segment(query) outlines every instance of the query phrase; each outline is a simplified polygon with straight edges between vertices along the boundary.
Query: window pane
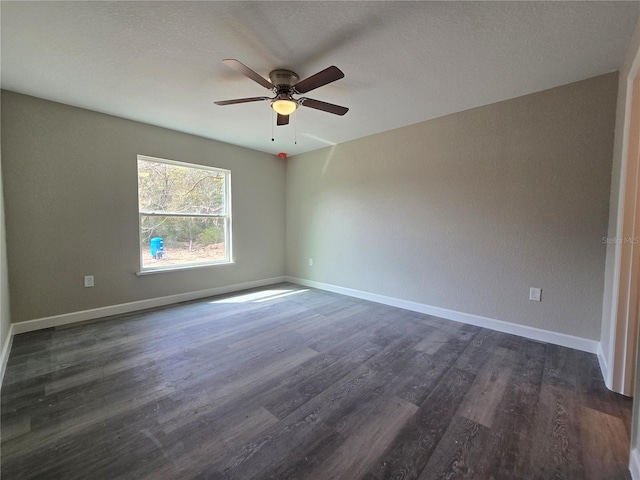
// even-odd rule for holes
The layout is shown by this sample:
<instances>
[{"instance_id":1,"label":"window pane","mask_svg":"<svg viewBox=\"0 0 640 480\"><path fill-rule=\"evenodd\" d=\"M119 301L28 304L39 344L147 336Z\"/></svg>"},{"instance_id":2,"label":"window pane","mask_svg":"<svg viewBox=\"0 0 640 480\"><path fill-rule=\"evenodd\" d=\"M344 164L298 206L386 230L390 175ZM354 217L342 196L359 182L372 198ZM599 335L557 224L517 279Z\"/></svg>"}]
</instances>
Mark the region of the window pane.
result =
<instances>
[{"instance_id":1,"label":"window pane","mask_svg":"<svg viewBox=\"0 0 640 480\"><path fill-rule=\"evenodd\" d=\"M229 260L225 240L226 218L148 216L141 213L140 218L142 241L142 265L143 269L185 264L198 263L225 262Z\"/></svg>"},{"instance_id":2,"label":"window pane","mask_svg":"<svg viewBox=\"0 0 640 480\"><path fill-rule=\"evenodd\" d=\"M193 168L143 160L138 160L139 206L140 212L204 213L222 215L226 214L225 197L225 172L206 169Z\"/></svg>"}]
</instances>

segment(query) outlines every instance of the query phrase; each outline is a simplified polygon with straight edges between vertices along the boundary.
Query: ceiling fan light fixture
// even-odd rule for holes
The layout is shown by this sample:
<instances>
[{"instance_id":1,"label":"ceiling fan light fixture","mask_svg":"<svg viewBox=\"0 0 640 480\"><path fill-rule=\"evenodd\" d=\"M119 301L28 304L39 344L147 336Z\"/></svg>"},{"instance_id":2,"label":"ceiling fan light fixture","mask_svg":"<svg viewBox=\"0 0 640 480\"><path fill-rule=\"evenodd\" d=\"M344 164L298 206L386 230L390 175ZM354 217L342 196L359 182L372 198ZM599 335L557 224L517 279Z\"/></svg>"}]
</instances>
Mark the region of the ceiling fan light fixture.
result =
<instances>
[{"instance_id":1,"label":"ceiling fan light fixture","mask_svg":"<svg viewBox=\"0 0 640 480\"><path fill-rule=\"evenodd\" d=\"M297 102L287 98L281 99L283 98L278 98L272 102L271 106L278 114L288 116L296 110L298 105Z\"/></svg>"}]
</instances>

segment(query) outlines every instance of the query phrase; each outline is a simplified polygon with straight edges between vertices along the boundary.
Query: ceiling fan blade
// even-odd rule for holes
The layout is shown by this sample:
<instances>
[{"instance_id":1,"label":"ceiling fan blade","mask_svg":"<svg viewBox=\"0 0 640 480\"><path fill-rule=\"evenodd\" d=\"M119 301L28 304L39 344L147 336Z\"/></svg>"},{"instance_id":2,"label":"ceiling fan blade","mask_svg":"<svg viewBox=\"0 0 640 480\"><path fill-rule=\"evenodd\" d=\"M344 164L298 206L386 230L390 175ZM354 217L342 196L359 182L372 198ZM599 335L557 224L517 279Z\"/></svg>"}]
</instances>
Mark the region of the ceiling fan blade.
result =
<instances>
[{"instance_id":1,"label":"ceiling fan blade","mask_svg":"<svg viewBox=\"0 0 640 480\"><path fill-rule=\"evenodd\" d=\"M248 98L234 99L230 100L218 101L213 102L217 105L223 106L228 105L244 103L260 101L269 100L271 99L268 97L250 97Z\"/></svg>"},{"instance_id":2,"label":"ceiling fan blade","mask_svg":"<svg viewBox=\"0 0 640 480\"><path fill-rule=\"evenodd\" d=\"M340 69L335 66L331 66L299 82L293 86L296 92L302 94L340 79L344 77L344 73Z\"/></svg>"},{"instance_id":3,"label":"ceiling fan blade","mask_svg":"<svg viewBox=\"0 0 640 480\"><path fill-rule=\"evenodd\" d=\"M301 104L301 105L323 111L341 116L346 114L349 109L345 107L312 99L306 98L302 98L298 100Z\"/></svg>"},{"instance_id":4,"label":"ceiling fan blade","mask_svg":"<svg viewBox=\"0 0 640 480\"><path fill-rule=\"evenodd\" d=\"M222 62L239 72L258 83L269 90L273 90L275 87L273 84L257 73L248 67L237 60L233 59L226 59Z\"/></svg>"},{"instance_id":5,"label":"ceiling fan blade","mask_svg":"<svg viewBox=\"0 0 640 480\"><path fill-rule=\"evenodd\" d=\"M284 115L278 114L277 117L277 124L278 126L287 125L289 124L289 117L288 115Z\"/></svg>"}]
</instances>

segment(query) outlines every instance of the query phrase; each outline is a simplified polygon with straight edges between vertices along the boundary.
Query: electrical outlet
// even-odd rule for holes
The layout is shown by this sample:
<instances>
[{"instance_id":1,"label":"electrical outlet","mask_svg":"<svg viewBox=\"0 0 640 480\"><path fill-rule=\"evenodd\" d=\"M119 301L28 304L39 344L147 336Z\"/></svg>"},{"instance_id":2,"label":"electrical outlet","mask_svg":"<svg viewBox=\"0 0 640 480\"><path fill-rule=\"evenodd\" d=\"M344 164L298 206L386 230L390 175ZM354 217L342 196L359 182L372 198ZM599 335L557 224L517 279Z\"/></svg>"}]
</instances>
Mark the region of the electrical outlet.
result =
<instances>
[{"instance_id":1,"label":"electrical outlet","mask_svg":"<svg viewBox=\"0 0 640 480\"><path fill-rule=\"evenodd\" d=\"M309 266L313 266L313 258L309 258L308 263Z\"/></svg>"},{"instance_id":2,"label":"electrical outlet","mask_svg":"<svg viewBox=\"0 0 640 480\"><path fill-rule=\"evenodd\" d=\"M541 300L541 289L532 287L531 286L529 296L529 300L534 301L540 302Z\"/></svg>"},{"instance_id":3,"label":"electrical outlet","mask_svg":"<svg viewBox=\"0 0 640 480\"><path fill-rule=\"evenodd\" d=\"M92 275L88 275L90 276L84 276L84 286L85 288L94 287L94 276Z\"/></svg>"}]
</instances>

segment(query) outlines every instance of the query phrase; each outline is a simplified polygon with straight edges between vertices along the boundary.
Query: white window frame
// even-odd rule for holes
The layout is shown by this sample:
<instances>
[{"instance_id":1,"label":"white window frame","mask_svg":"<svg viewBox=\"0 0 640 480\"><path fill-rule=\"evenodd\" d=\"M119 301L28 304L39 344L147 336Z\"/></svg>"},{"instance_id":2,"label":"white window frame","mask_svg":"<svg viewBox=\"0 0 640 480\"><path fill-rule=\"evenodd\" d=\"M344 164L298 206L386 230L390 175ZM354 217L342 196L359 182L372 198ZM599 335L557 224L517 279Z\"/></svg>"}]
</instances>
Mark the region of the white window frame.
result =
<instances>
[{"instance_id":1,"label":"white window frame","mask_svg":"<svg viewBox=\"0 0 640 480\"><path fill-rule=\"evenodd\" d=\"M163 272L231 264L233 263L232 232L231 179L231 171L227 169L160 158L143 155L137 155L136 166L137 199L138 203L139 265L138 275ZM141 211L139 201L138 164L139 160L176 166L216 172L224 174L224 214L191 214L176 212L154 212ZM191 218L203 217L210 218L224 218L225 259L216 261L194 262L187 262L175 265L143 267L142 219L142 216L169 216Z\"/></svg>"}]
</instances>

